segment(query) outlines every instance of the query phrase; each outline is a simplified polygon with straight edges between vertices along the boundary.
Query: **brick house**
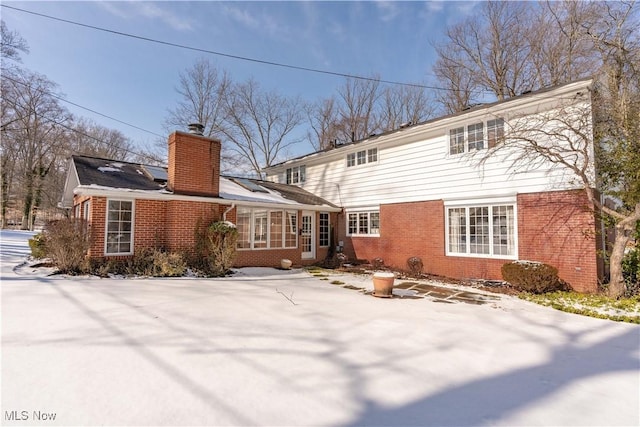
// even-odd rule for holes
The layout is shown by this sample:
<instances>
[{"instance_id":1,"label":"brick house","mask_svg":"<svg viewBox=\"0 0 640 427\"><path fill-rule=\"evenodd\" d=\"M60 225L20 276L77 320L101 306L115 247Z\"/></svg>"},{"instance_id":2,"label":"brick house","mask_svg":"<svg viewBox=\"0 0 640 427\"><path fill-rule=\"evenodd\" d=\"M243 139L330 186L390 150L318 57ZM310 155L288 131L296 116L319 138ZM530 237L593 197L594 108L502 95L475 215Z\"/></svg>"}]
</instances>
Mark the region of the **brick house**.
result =
<instances>
[{"instance_id":1,"label":"brick house","mask_svg":"<svg viewBox=\"0 0 640 427\"><path fill-rule=\"evenodd\" d=\"M502 101L477 106L458 113L407 126L290 160L265 169L269 181L298 186L344 209L337 216L337 243L350 258L368 260L381 257L387 266L407 270L407 258L417 256L423 260L424 272L455 278L501 279L501 265L512 260L530 260L548 263L558 268L560 277L582 292L595 292L605 272L599 249L605 247L603 228L588 204L584 191L566 170L544 161L537 161L519 170L514 170L508 145L510 125L557 111L560 104L591 111L591 79L580 81L525 94ZM497 144L503 144L504 150L489 158L483 155ZM589 162L593 162L593 144L591 140L586 148ZM591 114L585 116L590 127Z\"/></svg>"},{"instance_id":2,"label":"brick house","mask_svg":"<svg viewBox=\"0 0 640 427\"><path fill-rule=\"evenodd\" d=\"M195 127L189 132L175 132L169 136L168 168L82 156L72 156L64 188L61 206L72 210L74 216L88 221L93 242L88 255L94 258L125 257L144 247L160 247L170 250L188 250L194 246L196 225L219 220L226 220L236 224L239 234L236 266L279 266L282 258L290 259L296 265L310 264L326 258L330 244L330 229L341 209L297 186L220 175L220 141L202 137L201 128Z\"/></svg>"}]
</instances>

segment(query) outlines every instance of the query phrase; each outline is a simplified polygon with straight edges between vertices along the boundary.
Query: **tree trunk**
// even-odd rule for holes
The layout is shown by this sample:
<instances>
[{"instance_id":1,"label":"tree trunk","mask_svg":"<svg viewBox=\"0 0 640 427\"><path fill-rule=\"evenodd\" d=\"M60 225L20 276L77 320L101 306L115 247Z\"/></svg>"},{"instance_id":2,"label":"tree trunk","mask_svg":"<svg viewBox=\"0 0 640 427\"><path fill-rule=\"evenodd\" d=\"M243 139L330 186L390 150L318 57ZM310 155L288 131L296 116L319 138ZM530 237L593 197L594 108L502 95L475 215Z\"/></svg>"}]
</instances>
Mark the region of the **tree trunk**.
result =
<instances>
[{"instance_id":1,"label":"tree trunk","mask_svg":"<svg viewBox=\"0 0 640 427\"><path fill-rule=\"evenodd\" d=\"M622 267L622 263L626 246L630 238L630 233L623 224L616 226L616 234L611 254L610 255L610 280L607 294L611 298L617 299L624 295L626 288L623 275Z\"/></svg>"}]
</instances>

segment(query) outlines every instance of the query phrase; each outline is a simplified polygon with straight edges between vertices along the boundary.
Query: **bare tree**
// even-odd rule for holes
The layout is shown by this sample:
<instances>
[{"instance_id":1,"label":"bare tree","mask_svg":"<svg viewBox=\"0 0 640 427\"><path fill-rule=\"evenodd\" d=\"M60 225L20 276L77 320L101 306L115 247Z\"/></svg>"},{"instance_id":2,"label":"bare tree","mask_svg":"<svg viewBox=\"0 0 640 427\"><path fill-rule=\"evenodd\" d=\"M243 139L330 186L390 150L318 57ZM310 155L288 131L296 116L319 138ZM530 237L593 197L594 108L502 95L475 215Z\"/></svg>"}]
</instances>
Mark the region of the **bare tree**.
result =
<instances>
[{"instance_id":1,"label":"bare tree","mask_svg":"<svg viewBox=\"0 0 640 427\"><path fill-rule=\"evenodd\" d=\"M570 172L578 185L583 188L591 206L601 217L609 217L615 224L615 237L609 260L610 267L609 296L617 298L623 295L626 289L622 268L624 251L640 220L640 75L638 68L640 61L640 37L637 31L639 22L635 3L599 3L602 13L591 15L591 19L583 22L583 34L589 35L601 56L599 80L595 82L590 103L580 99L566 99L546 113L511 118L505 143L496 146L487 153L485 160L507 150L507 157L514 171L550 164ZM604 203L599 194L611 196L617 203L616 208Z\"/></svg>"},{"instance_id":2,"label":"bare tree","mask_svg":"<svg viewBox=\"0 0 640 427\"><path fill-rule=\"evenodd\" d=\"M3 205L14 190L22 202L23 213L22 228L33 229L36 212L40 205L47 176L51 172L57 157L67 155L63 149L65 141L65 128L70 119L69 113L58 102L55 96L56 85L44 76L21 69L10 79L3 79L3 113L12 118L3 127L2 150L2 165L10 167L11 171L3 172L3 191L7 186L6 192L3 196ZM6 160L9 155L14 160ZM5 184L4 179L12 179Z\"/></svg>"},{"instance_id":3,"label":"bare tree","mask_svg":"<svg viewBox=\"0 0 640 427\"><path fill-rule=\"evenodd\" d=\"M585 34L583 30L583 23L599 14L597 3L569 1L571 0L553 1L548 0L539 5L538 12L533 16L527 38L531 51L531 62L536 78L536 88L561 84L592 75L593 71L593 64L598 61L592 41Z\"/></svg>"},{"instance_id":4,"label":"bare tree","mask_svg":"<svg viewBox=\"0 0 640 427\"><path fill-rule=\"evenodd\" d=\"M380 126L376 112L376 109L380 95L379 84L379 80L366 80L347 78L343 86L338 90L338 94L340 102L338 109L338 120L336 124L339 134L338 138L343 142L359 140L367 137L371 134L380 131Z\"/></svg>"},{"instance_id":5,"label":"bare tree","mask_svg":"<svg viewBox=\"0 0 640 427\"><path fill-rule=\"evenodd\" d=\"M461 94L463 99L481 90L490 92L499 100L505 99L532 88L534 77L529 67L531 50L527 40L532 12L530 4L525 2L500 2L490 1L483 4L479 15L471 17L461 23L449 27L446 32L446 42L436 47L440 59L433 69L440 82L450 89L457 87L466 91Z\"/></svg>"},{"instance_id":6,"label":"bare tree","mask_svg":"<svg viewBox=\"0 0 640 427\"><path fill-rule=\"evenodd\" d=\"M5 68L4 63L5 60L12 60L17 62L21 62L20 53L29 53L29 48L25 39L20 36L17 32L9 30L4 21L0 21L1 42L0 43L0 57L2 58L3 68Z\"/></svg>"},{"instance_id":7,"label":"bare tree","mask_svg":"<svg viewBox=\"0 0 640 427\"><path fill-rule=\"evenodd\" d=\"M416 86L403 86L396 85L385 88L381 99L381 105L379 109L379 119L380 127L385 131L396 129L403 125L414 124L424 121L433 115L435 108L433 103L424 89Z\"/></svg>"},{"instance_id":8,"label":"bare tree","mask_svg":"<svg viewBox=\"0 0 640 427\"><path fill-rule=\"evenodd\" d=\"M336 142L339 136L339 130L337 124L338 121L336 101L334 97L329 98L305 105L305 109L306 117L311 128L307 133L307 138L311 143L315 150L319 151L331 148Z\"/></svg>"},{"instance_id":9,"label":"bare tree","mask_svg":"<svg viewBox=\"0 0 640 427\"><path fill-rule=\"evenodd\" d=\"M213 63L206 59L199 59L192 66L180 74L179 85L175 88L181 98L177 106L169 110L169 114L164 123L165 130L170 133L177 129L185 129L191 123L201 123L204 127L204 135L210 138L222 139L224 135L223 129L226 112L226 99L232 86L232 82L227 72L223 70L219 70ZM227 145L223 143L221 157L223 170L238 166L240 162L236 155ZM162 149L166 149L166 141L162 140L158 144Z\"/></svg>"},{"instance_id":10,"label":"bare tree","mask_svg":"<svg viewBox=\"0 0 640 427\"><path fill-rule=\"evenodd\" d=\"M291 134L302 121L300 100L286 98L274 92L263 92L255 80L251 79L244 83L234 85L225 98L226 115L222 131L231 144L229 148L248 162L253 173L259 177L263 177L262 167L272 166L293 144L300 143L300 139L292 138Z\"/></svg>"},{"instance_id":11,"label":"bare tree","mask_svg":"<svg viewBox=\"0 0 640 427\"><path fill-rule=\"evenodd\" d=\"M181 73L179 84L176 90L182 98L176 107L169 110L169 114L164 124L168 131L185 128L189 123L201 123L204 127L205 136L214 138L220 136L222 124L225 114L225 99L230 88L231 81L226 71L219 71L208 59L200 59L190 68Z\"/></svg>"},{"instance_id":12,"label":"bare tree","mask_svg":"<svg viewBox=\"0 0 640 427\"><path fill-rule=\"evenodd\" d=\"M83 155L119 160L130 160L133 153L133 147L131 142L122 132L99 125L89 119L79 118L70 125L72 130L68 134L66 138L68 144L67 148L70 152Z\"/></svg>"}]
</instances>

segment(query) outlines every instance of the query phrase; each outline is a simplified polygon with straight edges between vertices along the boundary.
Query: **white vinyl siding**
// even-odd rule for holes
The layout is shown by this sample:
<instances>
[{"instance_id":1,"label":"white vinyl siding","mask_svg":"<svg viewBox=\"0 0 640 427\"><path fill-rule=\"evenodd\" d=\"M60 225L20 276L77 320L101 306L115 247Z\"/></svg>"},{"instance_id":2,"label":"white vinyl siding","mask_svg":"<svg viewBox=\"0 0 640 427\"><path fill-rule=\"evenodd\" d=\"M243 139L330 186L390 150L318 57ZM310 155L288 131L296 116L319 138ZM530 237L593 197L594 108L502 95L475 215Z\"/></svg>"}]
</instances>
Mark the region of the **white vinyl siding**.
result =
<instances>
[{"instance_id":1,"label":"white vinyl siding","mask_svg":"<svg viewBox=\"0 0 640 427\"><path fill-rule=\"evenodd\" d=\"M411 127L362 143L362 148L341 147L301 159L300 164L306 164L306 190L348 211L352 211L361 206L378 206L382 204L419 202L433 200L466 200L481 197L492 198L527 193L579 189L571 173L556 165L540 162L528 168L511 168L514 154L508 147L509 141L507 120L500 118L509 116L511 121L520 116L525 107L531 111L544 111L547 106L522 102L515 111L506 102L499 111L478 111ZM468 125L484 122L484 150L504 139L505 149L495 152L481 163L484 153L475 151L468 155L450 155L451 132L458 129L459 136L454 145L463 150ZM377 162L374 167L356 165L356 152L376 148ZM277 173L285 172L274 168L267 179L277 179ZM582 90L586 85L582 83L564 91ZM551 107L555 102L551 96L548 102Z\"/></svg>"}]
</instances>

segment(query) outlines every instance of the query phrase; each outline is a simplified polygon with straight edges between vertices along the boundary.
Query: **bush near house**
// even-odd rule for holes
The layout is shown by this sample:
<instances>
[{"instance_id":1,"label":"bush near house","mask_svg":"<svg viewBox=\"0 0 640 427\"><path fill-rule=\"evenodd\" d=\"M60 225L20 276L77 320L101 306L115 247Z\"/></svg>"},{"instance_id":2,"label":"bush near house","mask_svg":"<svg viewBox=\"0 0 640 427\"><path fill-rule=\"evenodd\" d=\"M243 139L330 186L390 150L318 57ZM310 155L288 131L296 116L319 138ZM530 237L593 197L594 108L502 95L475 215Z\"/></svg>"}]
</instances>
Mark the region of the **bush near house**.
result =
<instances>
[{"instance_id":1,"label":"bush near house","mask_svg":"<svg viewBox=\"0 0 640 427\"><path fill-rule=\"evenodd\" d=\"M89 265L87 258L87 252L90 247L90 238L86 221L74 218L67 218L59 220L53 221L45 226L43 233L43 238L44 255L49 258L58 269L60 273L78 274L88 271Z\"/></svg>"},{"instance_id":2,"label":"bush near house","mask_svg":"<svg viewBox=\"0 0 640 427\"><path fill-rule=\"evenodd\" d=\"M194 268L209 276L223 276L228 273L232 266L236 255L236 245L238 237L238 233L236 227L232 223L225 221L212 222L208 227L202 227L198 224L195 231L196 239L195 257L188 263Z\"/></svg>"},{"instance_id":3,"label":"bush near house","mask_svg":"<svg viewBox=\"0 0 640 427\"><path fill-rule=\"evenodd\" d=\"M519 290L538 294L562 290L569 290L570 288L568 284L559 278L557 268L547 264L533 261L516 261L504 264L501 269L503 279Z\"/></svg>"},{"instance_id":4,"label":"bush near house","mask_svg":"<svg viewBox=\"0 0 640 427\"><path fill-rule=\"evenodd\" d=\"M415 277L417 277L422 274L423 266L423 262L421 258L414 256L407 259L407 263L409 270L414 276Z\"/></svg>"},{"instance_id":5,"label":"bush near house","mask_svg":"<svg viewBox=\"0 0 640 427\"><path fill-rule=\"evenodd\" d=\"M38 233L28 240L28 242L31 252L31 256L36 259L46 258L45 237L43 233Z\"/></svg>"}]
</instances>

